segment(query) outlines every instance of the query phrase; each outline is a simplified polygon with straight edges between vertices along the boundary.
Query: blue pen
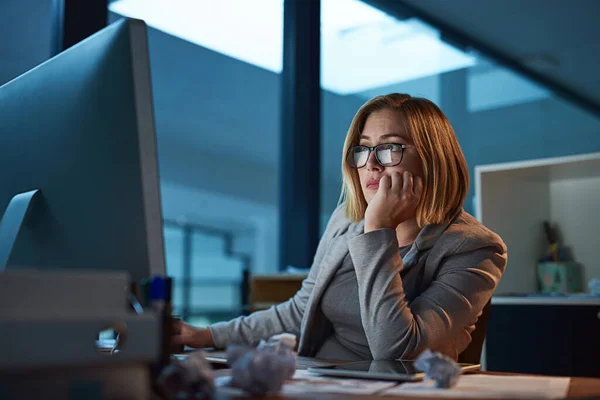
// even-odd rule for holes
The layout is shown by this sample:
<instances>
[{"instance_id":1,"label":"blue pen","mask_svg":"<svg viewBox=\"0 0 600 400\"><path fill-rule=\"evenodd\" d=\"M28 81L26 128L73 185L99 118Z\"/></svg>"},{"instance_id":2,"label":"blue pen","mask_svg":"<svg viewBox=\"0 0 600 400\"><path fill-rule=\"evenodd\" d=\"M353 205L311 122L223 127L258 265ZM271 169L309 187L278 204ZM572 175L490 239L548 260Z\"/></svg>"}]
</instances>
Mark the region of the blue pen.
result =
<instances>
[{"instance_id":1,"label":"blue pen","mask_svg":"<svg viewBox=\"0 0 600 400\"><path fill-rule=\"evenodd\" d=\"M158 313L162 313L164 309L165 305L165 297L166 293L165 288L165 281L163 277L159 276L153 276L150 287L150 303L153 310Z\"/></svg>"}]
</instances>

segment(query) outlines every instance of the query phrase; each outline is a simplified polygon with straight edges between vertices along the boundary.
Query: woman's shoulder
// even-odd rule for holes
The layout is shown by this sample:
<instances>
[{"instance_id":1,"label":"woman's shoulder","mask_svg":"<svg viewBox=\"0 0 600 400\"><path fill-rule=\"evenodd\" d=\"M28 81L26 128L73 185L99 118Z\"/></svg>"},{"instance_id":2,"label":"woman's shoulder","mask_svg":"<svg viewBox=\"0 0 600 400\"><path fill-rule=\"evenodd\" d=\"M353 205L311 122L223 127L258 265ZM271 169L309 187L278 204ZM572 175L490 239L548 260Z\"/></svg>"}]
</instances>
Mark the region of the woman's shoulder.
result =
<instances>
[{"instance_id":1,"label":"woman's shoulder","mask_svg":"<svg viewBox=\"0 0 600 400\"><path fill-rule=\"evenodd\" d=\"M352 221L346 214L346 203L340 203L335 209L332 213L328 222L326 230L326 235L332 237L350 233L354 234L358 234L362 232L364 224L364 220L357 222Z\"/></svg>"},{"instance_id":2,"label":"woman's shoulder","mask_svg":"<svg viewBox=\"0 0 600 400\"><path fill-rule=\"evenodd\" d=\"M495 252L502 254L506 253L507 249L505 244L499 235L488 228L471 215L463 210L457 216L448 226L438 240L438 245L441 245L454 253L462 253L484 248L495 248Z\"/></svg>"}]
</instances>

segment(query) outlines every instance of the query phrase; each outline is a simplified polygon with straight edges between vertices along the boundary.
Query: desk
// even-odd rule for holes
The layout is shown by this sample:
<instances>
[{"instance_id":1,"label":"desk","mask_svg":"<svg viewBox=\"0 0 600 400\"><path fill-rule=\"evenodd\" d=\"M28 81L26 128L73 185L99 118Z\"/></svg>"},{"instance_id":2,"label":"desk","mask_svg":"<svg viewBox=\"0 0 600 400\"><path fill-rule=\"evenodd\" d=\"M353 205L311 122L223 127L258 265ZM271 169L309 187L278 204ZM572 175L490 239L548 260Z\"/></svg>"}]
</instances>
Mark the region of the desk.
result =
<instances>
[{"instance_id":1,"label":"desk","mask_svg":"<svg viewBox=\"0 0 600 400\"><path fill-rule=\"evenodd\" d=\"M422 397L398 396L359 395L339 394L332 394L328 393L318 394L311 393L306 395L293 395L266 397L243 397L220 395L215 398L218 400L251 399L305 399L309 398L314 399L345 399L349 398L361 400L402 399L427 400L439 400L439 398ZM571 379L567 399L600 398L600 378L586 378L576 377ZM484 374L500 374L496 373L481 372ZM509 375L519 376L521 374L502 374Z\"/></svg>"},{"instance_id":2,"label":"desk","mask_svg":"<svg viewBox=\"0 0 600 400\"><path fill-rule=\"evenodd\" d=\"M600 378L593 378L573 377L571 379L567 399L586 398L600 398ZM265 399L305 399L309 398L322 399L344 399L346 398L370 400L377 399L406 399L427 400L433 398L421 397L395 396L361 395L333 394L326 393L320 394L312 393L305 395L292 395L269 397L265 397ZM220 351L207 351L207 357L216 369L222 368L226 368L225 357L225 353ZM305 369L310 366L322 365L330 362L333 360L323 360L303 357L299 357L298 362L299 369ZM494 372L480 372L480 374L491 375L514 376L523 376L523 374ZM216 398L222 400L231 399L237 399L241 397L220 395ZM251 397L244 397L245 400ZM257 399L262 397L253 397Z\"/></svg>"}]
</instances>

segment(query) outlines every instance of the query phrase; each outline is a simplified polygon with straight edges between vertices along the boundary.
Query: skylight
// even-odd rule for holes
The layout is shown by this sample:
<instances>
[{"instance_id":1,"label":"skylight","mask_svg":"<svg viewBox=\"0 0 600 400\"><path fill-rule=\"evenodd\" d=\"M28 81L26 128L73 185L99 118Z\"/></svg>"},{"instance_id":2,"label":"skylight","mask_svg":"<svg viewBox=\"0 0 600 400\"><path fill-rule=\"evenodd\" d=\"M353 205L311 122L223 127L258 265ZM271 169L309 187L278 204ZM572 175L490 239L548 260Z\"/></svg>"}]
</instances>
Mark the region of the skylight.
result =
<instances>
[{"instance_id":1,"label":"skylight","mask_svg":"<svg viewBox=\"0 0 600 400\"><path fill-rule=\"evenodd\" d=\"M322 60L321 73L322 87L338 94L352 94L383 86L416 79L475 65L475 58L439 40L439 32L416 19L396 20L383 12L358 0L322 0L321 30L322 34ZM283 0L118 0L109 5L111 11L123 16L145 20L149 26L185 40L279 74L282 69L283 31Z\"/></svg>"}]
</instances>

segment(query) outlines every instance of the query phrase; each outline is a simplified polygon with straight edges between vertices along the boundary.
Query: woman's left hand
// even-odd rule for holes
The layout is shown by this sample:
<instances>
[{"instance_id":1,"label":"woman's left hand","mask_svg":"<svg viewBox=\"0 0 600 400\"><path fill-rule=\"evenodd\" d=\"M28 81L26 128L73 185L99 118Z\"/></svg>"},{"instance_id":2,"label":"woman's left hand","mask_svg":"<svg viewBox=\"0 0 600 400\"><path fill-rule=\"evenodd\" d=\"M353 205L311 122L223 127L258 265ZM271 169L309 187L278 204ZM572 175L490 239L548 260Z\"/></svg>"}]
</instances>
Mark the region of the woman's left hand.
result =
<instances>
[{"instance_id":1,"label":"woman's left hand","mask_svg":"<svg viewBox=\"0 0 600 400\"><path fill-rule=\"evenodd\" d=\"M384 176L380 179L378 191L372 199L367 208L365 214L365 225L364 232L366 233L374 230L388 228L394 229L403 222L415 217L416 211L423 188L422 178L418 177L414 177L409 171L405 171L402 175L398 172L393 172L391 176Z\"/></svg>"}]
</instances>

